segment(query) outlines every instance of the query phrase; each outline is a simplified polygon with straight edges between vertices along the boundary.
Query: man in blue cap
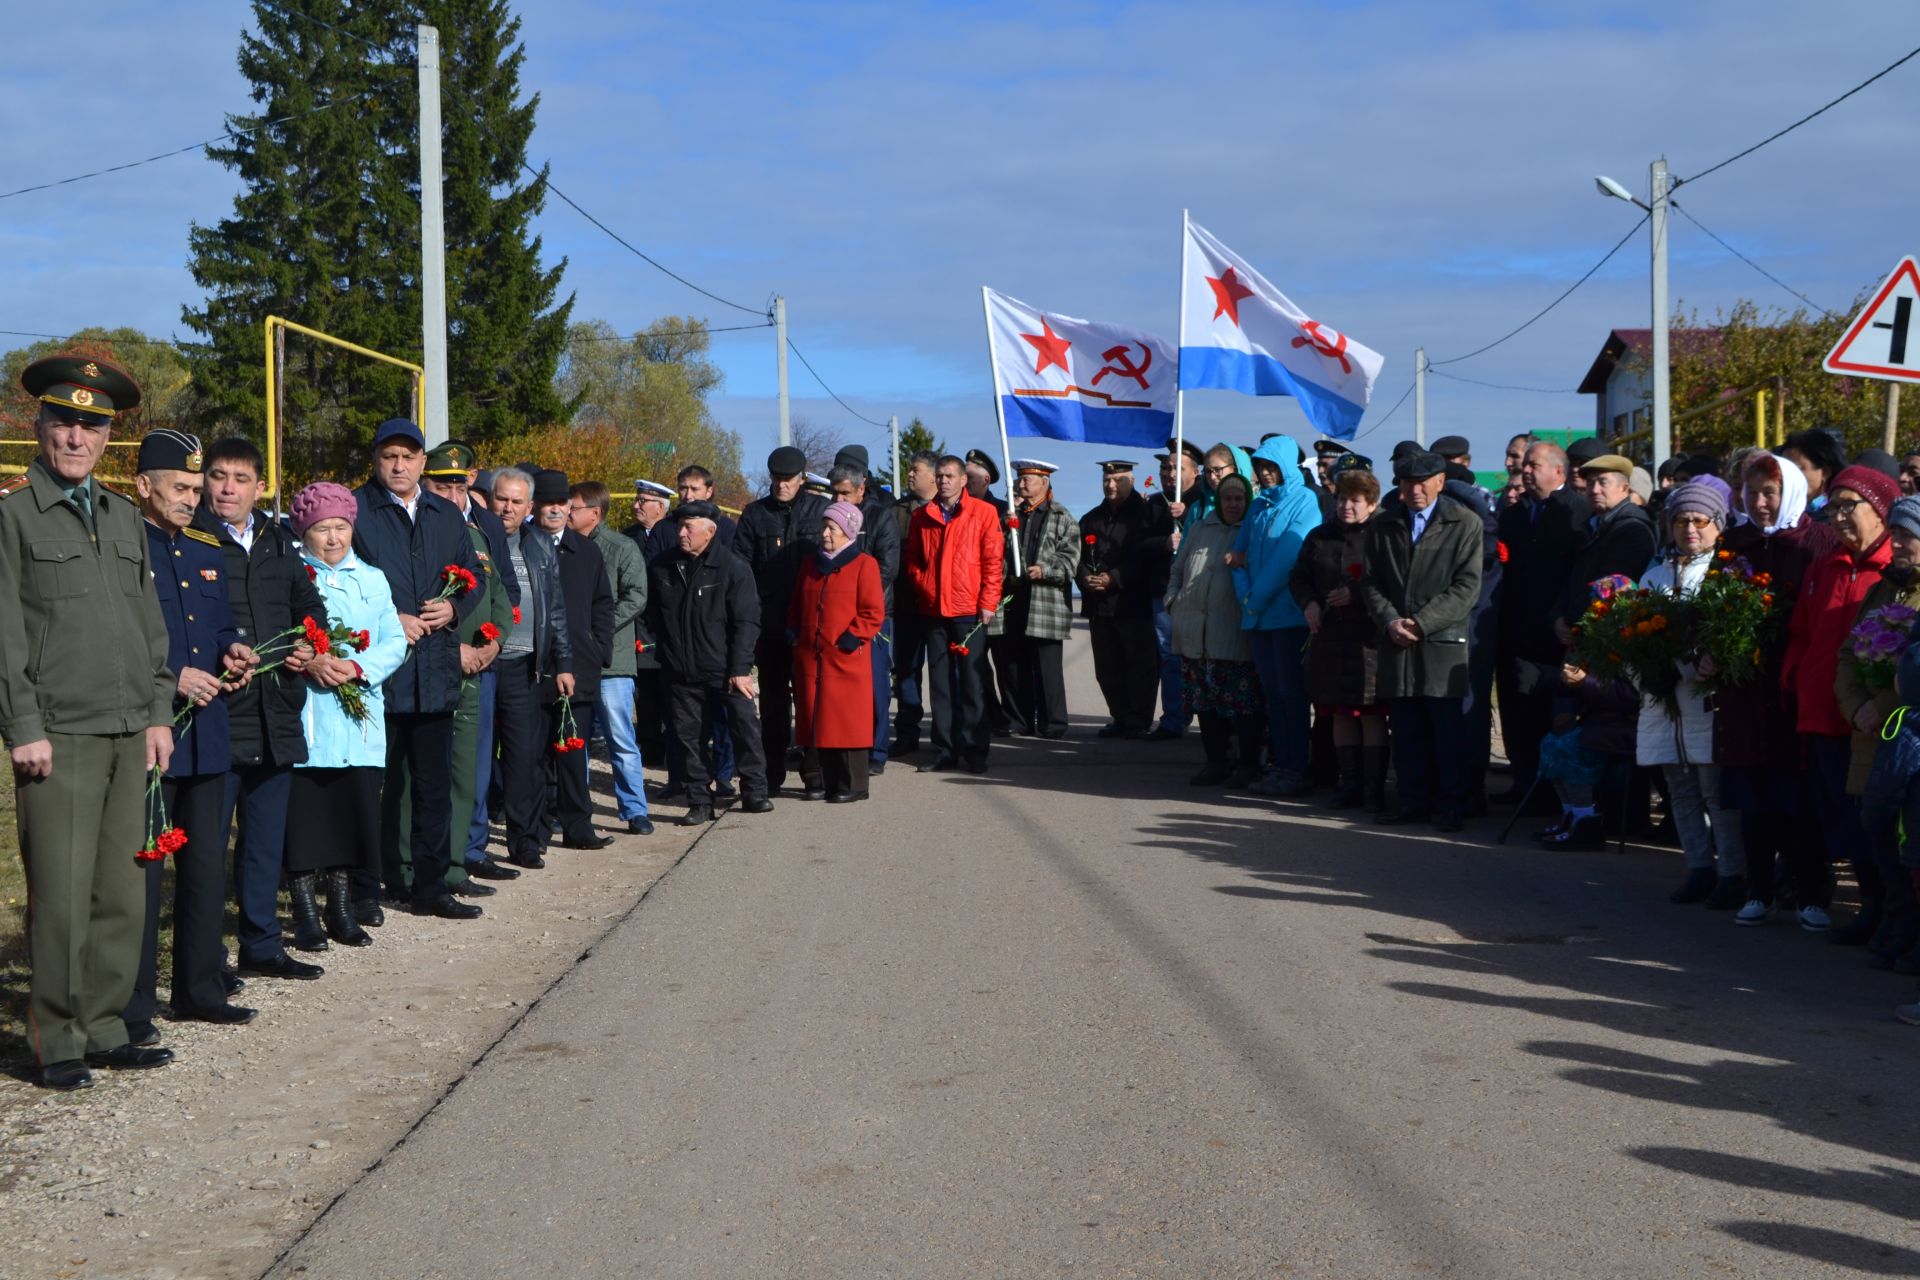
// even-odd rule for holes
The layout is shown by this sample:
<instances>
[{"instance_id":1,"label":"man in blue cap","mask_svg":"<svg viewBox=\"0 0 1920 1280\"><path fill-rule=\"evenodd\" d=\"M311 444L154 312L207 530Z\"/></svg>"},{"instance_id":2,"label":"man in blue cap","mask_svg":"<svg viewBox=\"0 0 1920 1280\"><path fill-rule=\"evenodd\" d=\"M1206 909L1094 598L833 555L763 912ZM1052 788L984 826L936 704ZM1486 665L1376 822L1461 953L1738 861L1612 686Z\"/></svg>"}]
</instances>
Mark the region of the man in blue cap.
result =
<instances>
[{"instance_id":1,"label":"man in blue cap","mask_svg":"<svg viewBox=\"0 0 1920 1280\"><path fill-rule=\"evenodd\" d=\"M451 919L475 919L482 909L453 897L444 883L450 863L454 714L459 705L461 676L456 625L479 607L483 593L456 589L447 595L449 571L458 569L478 581L478 565L461 511L421 486L427 447L418 426L406 419L391 419L377 427L372 444L372 476L356 493L359 506L353 541L355 553L385 574L410 648L408 658L384 686L389 790L399 791L397 774L404 770L410 790L412 882L408 896L414 912ZM372 886L355 885L356 911L371 895Z\"/></svg>"}]
</instances>

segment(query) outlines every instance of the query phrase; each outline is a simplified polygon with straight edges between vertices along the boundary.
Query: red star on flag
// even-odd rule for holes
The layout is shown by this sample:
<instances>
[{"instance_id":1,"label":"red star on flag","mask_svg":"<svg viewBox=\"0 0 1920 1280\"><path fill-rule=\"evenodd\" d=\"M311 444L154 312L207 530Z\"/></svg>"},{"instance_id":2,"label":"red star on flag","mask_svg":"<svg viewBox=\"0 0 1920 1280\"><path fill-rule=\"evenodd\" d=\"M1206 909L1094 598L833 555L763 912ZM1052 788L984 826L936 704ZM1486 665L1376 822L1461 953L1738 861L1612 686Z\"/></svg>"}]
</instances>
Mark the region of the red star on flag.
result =
<instances>
[{"instance_id":1,"label":"red star on flag","mask_svg":"<svg viewBox=\"0 0 1920 1280\"><path fill-rule=\"evenodd\" d=\"M1229 267L1220 278L1206 278L1215 295L1217 304L1213 319L1225 314L1239 328L1238 301L1253 295L1254 291L1240 282L1233 267Z\"/></svg>"},{"instance_id":2,"label":"red star on flag","mask_svg":"<svg viewBox=\"0 0 1920 1280\"><path fill-rule=\"evenodd\" d=\"M1064 371L1068 370L1066 357L1071 345L1070 341L1060 337L1051 330L1049 322L1042 316L1042 334L1022 334L1023 339L1030 343L1039 354L1035 374L1043 373L1050 365L1058 365Z\"/></svg>"}]
</instances>

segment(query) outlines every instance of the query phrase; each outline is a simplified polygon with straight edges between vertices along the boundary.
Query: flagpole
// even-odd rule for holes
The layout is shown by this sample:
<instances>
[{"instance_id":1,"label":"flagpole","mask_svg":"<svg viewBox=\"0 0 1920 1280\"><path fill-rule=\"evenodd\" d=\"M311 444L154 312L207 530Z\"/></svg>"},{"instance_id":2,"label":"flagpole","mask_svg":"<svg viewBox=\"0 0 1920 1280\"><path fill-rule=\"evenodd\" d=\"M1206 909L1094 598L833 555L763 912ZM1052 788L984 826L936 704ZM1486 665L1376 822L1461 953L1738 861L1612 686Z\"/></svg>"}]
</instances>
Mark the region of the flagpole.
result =
<instances>
[{"instance_id":1,"label":"flagpole","mask_svg":"<svg viewBox=\"0 0 1920 1280\"><path fill-rule=\"evenodd\" d=\"M1000 382L991 311L991 292L988 286L982 286L983 316L985 324L994 391L993 398L1001 445L1003 469L1008 485L1009 515L1014 511L1014 479L1010 458L1010 448L1006 425L1004 403ZM1021 542L1017 536L1011 540L1015 577L1023 577L1025 572L1021 559Z\"/></svg>"},{"instance_id":2,"label":"flagpole","mask_svg":"<svg viewBox=\"0 0 1920 1280\"><path fill-rule=\"evenodd\" d=\"M1174 472L1177 487L1181 469L1180 457L1184 452L1183 392L1179 376L1179 361L1181 352L1185 345L1185 303L1188 283L1187 257L1188 226L1191 212L1183 208L1180 256L1180 292L1175 359L1176 388L1175 411L1175 445ZM1168 495L1170 501L1183 501L1184 492Z\"/></svg>"}]
</instances>

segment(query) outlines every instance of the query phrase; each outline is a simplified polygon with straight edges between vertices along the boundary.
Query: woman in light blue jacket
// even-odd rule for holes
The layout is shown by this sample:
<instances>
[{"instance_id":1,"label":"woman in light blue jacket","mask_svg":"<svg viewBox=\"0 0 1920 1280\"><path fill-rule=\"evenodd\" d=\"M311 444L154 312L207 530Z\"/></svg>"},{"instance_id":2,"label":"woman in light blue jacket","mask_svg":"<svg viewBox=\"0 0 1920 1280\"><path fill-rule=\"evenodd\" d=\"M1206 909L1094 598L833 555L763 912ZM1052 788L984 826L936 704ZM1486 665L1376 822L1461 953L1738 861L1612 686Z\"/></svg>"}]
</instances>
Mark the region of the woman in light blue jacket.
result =
<instances>
[{"instance_id":1,"label":"woman in light blue jacket","mask_svg":"<svg viewBox=\"0 0 1920 1280\"><path fill-rule=\"evenodd\" d=\"M364 649L340 646L305 669L316 686L309 694L301 717L309 755L295 770L289 801L286 861L297 949L324 950L328 934L344 945L365 946L373 941L356 920L354 898L377 909L380 895L381 795L386 759L382 685L407 658L407 644L384 572L361 561L352 550L353 526L359 508L353 493L341 486L322 482L304 488L290 507L294 531L302 540L303 558L337 629L367 633ZM326 880L325 931L318 928L315 883L323 873ZM364 710L350 716L342 690L357 694Z\"/></svg>"},{"instance_id":2,"label":"woman in light blue jacket","mask_svg":"<svg viewBox=\"0 0 1920 1280\"><path fill-rule=\"evenodd\" d=\"M1293 439L1280 434L1263 441L1252 458L1258 492L1251 511L1242 523L1233 556L1233 577L1266 707L1274 766L1250 789L1262 795L1293 796L1306 790L1310 745L1310 704L1306 689L1304 655L1309 632L1305 616L1291 594L1288 580L1308 533L1321 524L1321 509L1300 468L1301 452Z\"/></svg>"}]
</instances>

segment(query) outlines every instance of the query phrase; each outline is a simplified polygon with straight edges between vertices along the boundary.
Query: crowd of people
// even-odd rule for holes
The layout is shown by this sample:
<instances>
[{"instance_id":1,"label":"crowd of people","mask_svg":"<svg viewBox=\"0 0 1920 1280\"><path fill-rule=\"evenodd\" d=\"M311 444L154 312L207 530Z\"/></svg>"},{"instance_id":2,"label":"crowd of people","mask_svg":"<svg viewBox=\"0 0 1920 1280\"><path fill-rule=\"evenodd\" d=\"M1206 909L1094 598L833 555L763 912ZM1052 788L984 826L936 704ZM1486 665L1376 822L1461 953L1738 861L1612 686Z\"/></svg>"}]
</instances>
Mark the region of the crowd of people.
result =
<instances>
[{"instance_id":1,"label":"crowd of people","mask_svg":"<svg viewBox=\"0 0 1920 1280\"><path fill-rule=\"evenodd\" d=\"M1456 831L1500 802L1553 817L1534 837L1546 848L1595 848L1616 832L1647 834L1656 789L1688 870L1672 896L1759 926L1780 913L1905 973L1920 972L1920 806L1909 814L1905 778L1920 773L1920 734L1894 725L1905 696L1846 660L1847 639L1863 611L1920 600L1920 457L1845 456L1835 435L1803 431L1777 450L1675 459L1653 475L1596 441L1512 440L1500 494L1478 488L1464 438L1396 445L1387 482L1347 445L1269 435L1254 447L1169 441L1148 495L1129 459L1101 462L1103 501L1077 518L1054 498L1050 462L1018 459L1006 500L991 456L914 454L895 496L852 444L819 476L792 446L767 458L768 490L732 518L715 503L713 473L690 464L668 485L641 479L624 529L607 484L527 463L481 469L476 449L394 418L373 433L364 483L306 485L282 521L261 509L266 469L253 443L154 429L141 438L131 497L95 478L115 415L139 404L138 384L108 362L59 355L28 367L40 455L0 493L0 649L0 728L12 757L30 899L32 1040L47 1087L85 1088L91 1069L160 1067L158 944L166 858L173 858L172 1017L244 1024L255 1012L233 1000L249 978L320 979L310 954L372 943L389 907L459 921L559 848L598 849L587 761L605 756L618 820L629 834L652 834L654 802L675 801L684 825L773 810L775 797L856 804L890 764L918 754L918 771L986 773L995 739L1068 735L1063 662L1078 599L1108 720L1099 737L1166 742L1197 728L1205 762L1190 782ZM1629 581L1689 595L1724 553L1767 575L1791 622L1763 638L1759 678L1703 696L1689 683L1672 699L1576 664L1574 637L1600 583ZM1834 862L1851 866L1861 907L1840 927L1829 921ZM1496 704L1510 785L1488 796ZM230 845L235 956L223 937Z\"/></svg>"}]
</instances>

